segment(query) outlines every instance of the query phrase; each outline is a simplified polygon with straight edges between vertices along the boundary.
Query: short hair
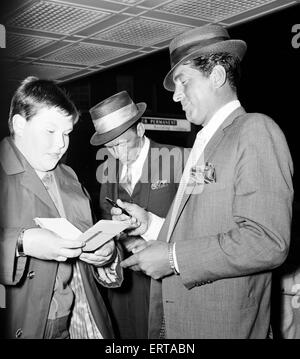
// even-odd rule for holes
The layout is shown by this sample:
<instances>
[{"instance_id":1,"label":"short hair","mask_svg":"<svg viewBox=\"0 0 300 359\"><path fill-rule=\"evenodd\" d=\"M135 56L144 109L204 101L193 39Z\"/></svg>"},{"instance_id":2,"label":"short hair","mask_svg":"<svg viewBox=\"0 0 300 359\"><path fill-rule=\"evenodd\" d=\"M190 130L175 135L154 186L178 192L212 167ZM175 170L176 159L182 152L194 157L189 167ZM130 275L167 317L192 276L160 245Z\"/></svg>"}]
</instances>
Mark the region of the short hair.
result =
<instances>
[{"instance_id":1,"label":"short hair","mask_svg":"<svg viewBox=\"0 0 300 359\"><path fill-rule=\"evenodd\" d=\"M227 77L228 82L230 86L233 91L237 92L239 87L241 75L241 69L240 60L235 56L228 53L222 52L217 53L211 53L202 55L192 60L187 62L192 64L192 66L202 72L204 76L208 77L211 73L213 69L216 65L221 65L225 69Z\"/></svg>"},{"instance_id":2,"label":"short hair","mask_svg":"<svg viewBox=\"0 0 300 359\"><path fill-rule=\"evenodd\" d=\"M62 113L72 117L73 125L79 120L79 113L74 103L70 99L66 92L62 89L53 81L30 76L24 79L21 84L17 89L14 94L11 102L8 123L9 130L11 135L14 136L13 123L13 116L17 114L21 115L28 121L43 107L53 108L54 107L61 111Z\"/></svg>"}]
</instances>

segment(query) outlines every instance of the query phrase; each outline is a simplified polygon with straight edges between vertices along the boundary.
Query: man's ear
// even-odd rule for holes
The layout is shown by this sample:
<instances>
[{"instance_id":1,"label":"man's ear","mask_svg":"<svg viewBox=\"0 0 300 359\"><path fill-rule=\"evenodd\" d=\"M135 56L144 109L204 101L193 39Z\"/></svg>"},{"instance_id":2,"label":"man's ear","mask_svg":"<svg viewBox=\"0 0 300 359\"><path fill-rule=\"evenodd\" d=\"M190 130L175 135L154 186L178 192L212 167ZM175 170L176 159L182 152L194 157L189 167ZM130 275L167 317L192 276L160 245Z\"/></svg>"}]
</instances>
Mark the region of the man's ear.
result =
<instances>
[{"instance_id":1,"label":"man's ear","mask_svg":"<svg viewBox=\"0 0 300 359\"><path fill-rule=\"evenodd\" d=\"M24 129L27 121L24 117L19 114L15 114L12 119L12 123L14 132L17 136L22 136L23 134Z\"/></svg>"},{"instance_id":2,"label":"man's ear","mask_svg":"<svg viewBox=\"0 0 300 359\"><path fill-rule=\"evenodd\" d=\"M226 71L224 67L220 65L216 65L213 69L211 75L211 80L212 78L214 88L217 88L215 89L222 87L226 82L227 76Z\"/></svg>"},{"instance_id":3,"label":"man's ear","mask_svg":"<svg viewBox=\"0 0 300 359\"><path fill-rule=\"evenodd\" d=\"M137 134L139 138L140 136L140 138L144 136L145 130L144 124L140 122L139 122L137 126Z\"/></svg>"}]
</instances>

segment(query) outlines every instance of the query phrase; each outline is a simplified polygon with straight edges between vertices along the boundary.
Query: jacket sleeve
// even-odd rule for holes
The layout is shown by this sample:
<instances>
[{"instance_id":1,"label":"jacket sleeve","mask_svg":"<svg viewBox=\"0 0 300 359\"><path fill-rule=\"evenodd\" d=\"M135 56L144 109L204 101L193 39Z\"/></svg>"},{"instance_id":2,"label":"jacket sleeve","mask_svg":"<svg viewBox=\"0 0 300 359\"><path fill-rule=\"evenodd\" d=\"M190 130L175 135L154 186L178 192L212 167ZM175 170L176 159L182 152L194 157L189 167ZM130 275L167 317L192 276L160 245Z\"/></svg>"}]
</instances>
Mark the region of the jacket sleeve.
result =
<instances>
[{"instance_id":1,"label":"jacket sleeve","mask_svg":"<svg viewBox=\"0 0 300 359\"><path fill-rule=\"evenodd\" d=\"M19 235L23 228L0 228L1 237L0 240L0 283L6 285L16 285L21 279L24 273L27 260L27 257L16 257L16 249L17 239Z\"/></svg>"},{"instance_id":2,"label":"jacket sleeve","mask_svg":"<svg viewBox=\"0 0 300 359\"><path fill-rule=\"evenodd\" d=\"M110 288L115 288L120 287L122 283L124 278L123 273L123 268L119 265L123 258L123 251L120 244L116 241L116 249L115 254L110 262L101 267L97 268L94 267L94 276L98 283L105 287Z\"/></svg>"},{"instance_id":3,"label":"jacket sleeve","mask_svg":"<svg viewBox=\"0 0 300 359\"><path fill-rule=\"evenodd\" d=\"M103 183L101 186L100 191L100 196L99 200L100 212L101 219L108 219L108 220L112 219L110 211L112 207L111 206L105 199L106 196L113 199L112 196L112 195L109 190L109 186L107 183Z\"/></svg>"},{"instance_id":4,"label":"jacket sleeve","mask_svg":"<svg viewBox=\"0 0 300 359\"><path fill-rule=\"evenodd\" d=\"M204 283L221 279L252 274L273 269L283 263L287 255L289 246L293 193L292 181L293 165L287 144L283 134L276 124L266 116L258 115L252 117L242 125L238 142L233 182L232 217L235 226L225 233L220 233L216 235L200 237L194 240L178 241L176 245L176 254L182 280L186 288L191 288L200 282Z\"/></svg>"},{"instance_id":5,"label":"jacket sleeve","mask_svg":"<svg viewBox=\"0 0 300 359\"><path fill-rule=\"evenodd\" d=\"M121 286L123 279L123 268L119 265L124 256L122 247L118 241L115 241L116 247L115 254L112 260L105 264L104 266L94 269L94 275L96 280L103 286L109 288L115 288ZM99 203L100 209L100 219L105 219L110 220L112 219L110 211L112 206L105 200L106 195L107 196L113 199L113 196L110 190L113 187L107 182L101 184L100 193Z\"/></svg>"}]
</instances>

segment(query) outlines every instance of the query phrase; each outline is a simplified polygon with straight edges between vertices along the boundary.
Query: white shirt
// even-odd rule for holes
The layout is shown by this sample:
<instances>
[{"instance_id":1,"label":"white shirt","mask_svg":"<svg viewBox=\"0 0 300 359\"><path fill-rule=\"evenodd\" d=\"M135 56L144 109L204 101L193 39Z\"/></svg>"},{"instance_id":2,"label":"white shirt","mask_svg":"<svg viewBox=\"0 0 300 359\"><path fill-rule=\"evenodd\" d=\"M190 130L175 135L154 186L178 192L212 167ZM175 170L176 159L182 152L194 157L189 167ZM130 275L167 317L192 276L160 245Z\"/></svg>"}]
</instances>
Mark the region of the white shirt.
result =
<instances>
[{"instance_id":1,"label":"white shirt","mask_svg":"<svg viewBox=\"0 0 300 359\"><path fill-rule=\"evenodd\" d=\"M188 162L192 161L195 163L200 157L204 150L207 144L220 126L231 113L242 105L240 103L237 99L229 102L225 105L220 108L213 116L206 126L204 126L202 130L198 132L197 137L194 143L195 144L200 135L204 139L204 143L201 148L202 150L201 152L197 151L193 151L194 147L194 145L192 149L191 154L197 153L197 157L190 159L189 157ZM157 216L149 211L150 217L150 223L147 231L141 236L146 240L156 240L163 224L165 219ZM179 272L175 249L176 243L174 243L173 251L173 256L175 264L176 270Z\"/></svg>"}]
</instances>

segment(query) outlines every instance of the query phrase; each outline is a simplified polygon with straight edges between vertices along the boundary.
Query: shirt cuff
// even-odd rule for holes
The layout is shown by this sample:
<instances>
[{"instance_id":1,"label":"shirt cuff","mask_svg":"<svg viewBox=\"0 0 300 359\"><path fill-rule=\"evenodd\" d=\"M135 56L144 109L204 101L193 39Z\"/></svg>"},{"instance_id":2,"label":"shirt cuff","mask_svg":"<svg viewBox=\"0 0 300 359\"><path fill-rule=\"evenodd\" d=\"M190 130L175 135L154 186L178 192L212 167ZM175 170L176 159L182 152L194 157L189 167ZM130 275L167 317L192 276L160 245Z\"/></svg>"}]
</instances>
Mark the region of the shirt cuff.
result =
<instances>
[{"instance_id":1,"label":"shirt cuff","mask_svg":"<svg viewBox=\"0 0 300 359\"><path fill-rule=\"evenodd\" d=\"M177 260L176 251L176 242L174 242L173 249L173 259L175 268L178 273L180 273Z\"/></svg>"},{"instance_id":2,"label":"shirt cuff","mask_svg":"<svg viewBox=\"0 0 300 359\"><path fill-rule=\"evenodd\" d=\"M150 223L150 224L147 230L141 237L147 241L152 240L157 240L158 236L159 233L164 223L165 219L165 218L160 217L150 212L149 211Z\"/></svg>"},{"instance_id":3,"label":"shirt cuff","mask_svg":"<svg viewBox=\"0 0 300 359\"><path fill-rule=\"evenodd\" d=\"M123 270L120 264L121 259L120 259L119 255L116 255L113 262L112 261L109 265L105 265L102 267L94 267L94 272L96 280L103 286L107 288L115 288L120 287L123 281Z\"/></svg>"}]
</instances>

